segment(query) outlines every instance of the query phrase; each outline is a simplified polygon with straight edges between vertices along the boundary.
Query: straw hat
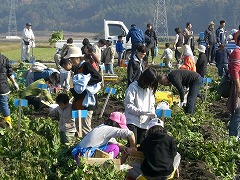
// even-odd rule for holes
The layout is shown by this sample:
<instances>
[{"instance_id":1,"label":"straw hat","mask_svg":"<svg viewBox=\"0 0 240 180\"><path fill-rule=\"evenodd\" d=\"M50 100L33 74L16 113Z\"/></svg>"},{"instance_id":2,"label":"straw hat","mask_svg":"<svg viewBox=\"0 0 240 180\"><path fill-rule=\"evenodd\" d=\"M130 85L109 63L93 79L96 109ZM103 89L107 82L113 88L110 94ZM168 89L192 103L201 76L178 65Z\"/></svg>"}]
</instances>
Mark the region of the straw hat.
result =
<instances>
[{"instance_id":1,"label":"straw hat","mask_svg":"<svg viewBox=\"0 0 240 180\"><path fill-rule=\"evenodd\" d=\"M215 22L211 21L209 22L209 26L212 25L214 25L214 23Z\"/></svg>"},{"instance_id":2,"label":"straw hat","mask_svg":"<svg viewBox=\"0 0 240 180\"><path fill-rule=\"evenodd\" d=\"M79 47L73 46L74 47L69 47L67 55L63 58L68 59L72 57L84 57L84 55L82 53L81 49Z\"/></svg>"}]
</instances>

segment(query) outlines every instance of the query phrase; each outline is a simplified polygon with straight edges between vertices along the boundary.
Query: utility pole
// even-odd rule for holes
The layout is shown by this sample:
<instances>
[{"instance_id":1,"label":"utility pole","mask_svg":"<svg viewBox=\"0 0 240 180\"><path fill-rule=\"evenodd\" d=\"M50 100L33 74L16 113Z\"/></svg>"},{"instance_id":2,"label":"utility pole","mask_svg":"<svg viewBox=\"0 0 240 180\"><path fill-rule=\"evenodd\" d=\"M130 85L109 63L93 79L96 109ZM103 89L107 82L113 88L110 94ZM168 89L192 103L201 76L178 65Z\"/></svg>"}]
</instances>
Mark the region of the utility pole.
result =
<instances>
[{"instance_id":1,"label":"utility pole","mask_svg":"<svg viewBox=\"0 0 240 180\"><path fill-rule=\"evenodd\" d=\"M160 36L161 40L163 40L165 42L169 42L168 29L167 16L166 5L165 0L156 0L156 7L154 13L154 27L158 37Z\"/></svg>"},{"instance_id":2,"label":"utility pole","mask_svg":"<svg viewBox=\"0 0 240 180\"><path fill-rule=\"evenodd\" d=\"M8 36L17 36L17 30L16 15L16 0L9 0L10 11L9 15L9 19L8 32Z\"/></svg>"}]
</instances>

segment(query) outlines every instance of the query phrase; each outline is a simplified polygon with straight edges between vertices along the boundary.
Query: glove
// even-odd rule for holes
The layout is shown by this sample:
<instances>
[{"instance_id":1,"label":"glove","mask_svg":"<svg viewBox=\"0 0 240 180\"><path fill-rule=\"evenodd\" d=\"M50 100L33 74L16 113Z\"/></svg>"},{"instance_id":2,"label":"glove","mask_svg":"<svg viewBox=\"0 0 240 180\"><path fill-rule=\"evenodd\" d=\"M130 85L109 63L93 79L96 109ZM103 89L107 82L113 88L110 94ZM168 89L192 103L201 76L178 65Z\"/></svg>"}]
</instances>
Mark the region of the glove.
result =
<instances>
[{"instance_id":1,"label":"glove","mask_svg":"<svg viewBox=\"0 0 240 180\"><path fill-rule=\"evenodd\" d=\"M179 102L178 106L181 107L185 106L184 105L184 102L179 101Z\"/></svg>"},{"instance_id":2,"label":"glove","mask_svg":"<svg viewBox=\"0 0 240 180\"><path fill-rule=\"evenodd\" d=\"M17 91L19 90L19 86L15 81L14 85Z\"/></svg>"}]
</instances>

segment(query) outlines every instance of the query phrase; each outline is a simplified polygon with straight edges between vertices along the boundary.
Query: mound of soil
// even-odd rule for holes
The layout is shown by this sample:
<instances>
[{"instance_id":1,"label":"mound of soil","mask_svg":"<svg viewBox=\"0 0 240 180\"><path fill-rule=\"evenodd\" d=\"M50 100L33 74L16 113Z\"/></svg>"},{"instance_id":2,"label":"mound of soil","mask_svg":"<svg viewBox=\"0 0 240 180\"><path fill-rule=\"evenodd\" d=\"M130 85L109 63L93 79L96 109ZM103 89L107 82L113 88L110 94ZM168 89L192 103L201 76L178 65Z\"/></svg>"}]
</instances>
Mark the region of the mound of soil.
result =
<instances>
[{"instance_id":1,"label":"mound of soil","mask_svg":"<svg viewBox=\"0 0 240 180\"><path fill-rule=\"evenodd\" d=\"M204 162L200 162L200 161L195 162L181 161L180 176L178 179L181 180L191 179L192 180L214 180L218 178L212 173L208 171Z\"/></svg>"}]
</instances>

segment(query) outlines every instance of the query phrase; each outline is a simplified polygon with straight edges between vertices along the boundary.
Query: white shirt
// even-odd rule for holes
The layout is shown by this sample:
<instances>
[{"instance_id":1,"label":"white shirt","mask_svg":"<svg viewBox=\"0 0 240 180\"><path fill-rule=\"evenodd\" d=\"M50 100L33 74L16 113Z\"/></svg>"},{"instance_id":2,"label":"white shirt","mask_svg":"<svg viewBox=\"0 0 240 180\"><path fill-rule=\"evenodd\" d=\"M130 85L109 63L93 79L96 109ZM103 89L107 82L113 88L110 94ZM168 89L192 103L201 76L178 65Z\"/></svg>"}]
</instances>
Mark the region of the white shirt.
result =
<instances>
[{"instance_id":1,"label":"white shirt","mask_svg":"<svg viewBox=\"0 0 240 180\"><path fill-rule=\"evenodd\" d=\"M35 38L34 34L33 33L32 29L30 29L24 28L23 31L22 38L26 41L34 40Z\"/></svg>"},{"instance_id":2,"label":"white shirt","mask_svg":"<svg viewBox=\"0 0 240 180\"><path fill-rule=\"evenodd\" d=\"M173 51L169 48L166 48L163 53L161 57L161 59L165 57L168 59L172 59L173 55Z\"/></svg>"}]
</instances>

